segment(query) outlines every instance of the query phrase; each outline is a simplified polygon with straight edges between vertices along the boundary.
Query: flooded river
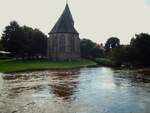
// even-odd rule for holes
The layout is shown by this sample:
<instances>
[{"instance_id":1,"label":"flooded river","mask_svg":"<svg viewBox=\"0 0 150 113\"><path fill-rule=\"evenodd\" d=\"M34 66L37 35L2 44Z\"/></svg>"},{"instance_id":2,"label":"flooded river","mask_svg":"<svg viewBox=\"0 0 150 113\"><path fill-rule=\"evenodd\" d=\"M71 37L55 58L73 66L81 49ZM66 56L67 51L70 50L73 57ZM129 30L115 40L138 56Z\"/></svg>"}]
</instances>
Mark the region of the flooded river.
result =
<instances>
[{"instance_id":1,"label":"flooded river","mask_svg":"<svg viewBox=\"0 0 150 113\"><path fill-rule=\"evenodd\" d=\"M8 75L0 74L0 113L150 113L150 84L148 79L141 78L142 73L138 73L137 71L125 70L115 70L110 68L101 67L97 68L83 68L79 70L52 71L39 71L22 73L12 74Z\"/></svg>"}]
</instances>

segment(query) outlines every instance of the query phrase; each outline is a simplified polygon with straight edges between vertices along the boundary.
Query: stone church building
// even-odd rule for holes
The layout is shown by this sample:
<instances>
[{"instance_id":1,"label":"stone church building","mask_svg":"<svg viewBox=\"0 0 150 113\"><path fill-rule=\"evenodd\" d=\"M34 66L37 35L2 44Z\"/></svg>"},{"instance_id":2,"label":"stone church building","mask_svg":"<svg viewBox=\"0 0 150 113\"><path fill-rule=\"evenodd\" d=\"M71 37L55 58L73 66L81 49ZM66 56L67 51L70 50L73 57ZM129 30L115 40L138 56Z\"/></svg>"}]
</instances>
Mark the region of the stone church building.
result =
<instances>
[{"instance_id":1,"label":"stone church building","mask_svg":"<svg viewBox=\"0 0 150 113\"><path fill-rule=\"evenodd\" d=\"M65 60L70 60L79 59L80 57L80 41L79 34L74 27L74 21L71 14L68 4L66 4L66 6L61 16L58 20L55 25L50 32L49 35L48 41L47 54L48 59L56 61Z\"/></svg>"}]
</instances>

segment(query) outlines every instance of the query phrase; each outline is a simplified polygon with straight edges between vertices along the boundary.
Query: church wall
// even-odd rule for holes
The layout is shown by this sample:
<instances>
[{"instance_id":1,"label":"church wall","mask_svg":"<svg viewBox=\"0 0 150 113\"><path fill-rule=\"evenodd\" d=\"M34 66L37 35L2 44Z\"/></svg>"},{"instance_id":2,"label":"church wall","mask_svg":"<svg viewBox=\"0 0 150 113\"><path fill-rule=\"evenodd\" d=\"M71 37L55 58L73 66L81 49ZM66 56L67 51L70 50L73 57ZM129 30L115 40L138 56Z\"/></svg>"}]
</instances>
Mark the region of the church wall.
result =
<instances>
[{"instance_id":1,"label":"church wall","mask_svg":"<svg viewBox=\"0 0 150 113\"><path fill-rule=\"evenodd\" d=\"M79 59L80 57L80 41L79 36L78 34L66 33L57 33L55 34L50 34L50 36L48 40L48 45L47 54L49 59L54 60L68 60Z\"/></svg>"}]
</instances>

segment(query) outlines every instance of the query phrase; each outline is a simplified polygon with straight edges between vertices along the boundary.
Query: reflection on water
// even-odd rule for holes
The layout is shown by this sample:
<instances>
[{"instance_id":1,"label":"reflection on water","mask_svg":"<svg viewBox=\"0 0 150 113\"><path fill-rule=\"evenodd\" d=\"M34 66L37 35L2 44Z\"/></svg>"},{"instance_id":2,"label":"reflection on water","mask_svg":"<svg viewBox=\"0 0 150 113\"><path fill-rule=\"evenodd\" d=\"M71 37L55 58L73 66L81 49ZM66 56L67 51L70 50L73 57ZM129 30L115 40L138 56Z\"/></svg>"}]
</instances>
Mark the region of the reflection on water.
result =
<instances>
[{"instance_id":1,"label":"reflection on water","mask_svg":"<svg viewBox=\"0 0 150 113\"><path fill-rule=\"evenodd\" d=\"M19 73L8 75L0 74L0 113L149 113L150 109L150 87L149 78L147 75L145 81L141 74L136 71L126 70L114 70L110 68L101 67L99 68L85 68L78 70L50 71L39 71L33 72Z\"/></svg>"},{"instance_id":2,"label":"reflection on water","mask_svg":"<svg viewBox=\"0 0 150 113\"><path fill-rule=\"evenodd\" d=\"M56 79L55 77L55 81L57 78L57 82L54 82L51 84L51 89L53 93L54 94L58 97L59 97L66 100L70 100L72 95L76 92L78 84L78 81L73 81L73 80L78 78L78 75L73 75L75 76L69 75L65 75L61 76L63 75L58 75ZM52 80L54 81L54 79Z\"/></svg>"}]
</instances>

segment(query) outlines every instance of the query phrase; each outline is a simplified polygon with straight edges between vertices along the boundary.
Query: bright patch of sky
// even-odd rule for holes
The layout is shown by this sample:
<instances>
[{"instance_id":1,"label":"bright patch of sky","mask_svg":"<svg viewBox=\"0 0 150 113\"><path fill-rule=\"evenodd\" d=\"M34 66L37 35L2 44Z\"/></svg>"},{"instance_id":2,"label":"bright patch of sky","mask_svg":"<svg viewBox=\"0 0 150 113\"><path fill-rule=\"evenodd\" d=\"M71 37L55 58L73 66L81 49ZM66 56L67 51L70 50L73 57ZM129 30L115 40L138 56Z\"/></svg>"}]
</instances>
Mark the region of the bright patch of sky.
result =
<instances>
[{"instance_id":1,"label":"bright patch of sky","mask_svg":"<svg viewBox=\"0 0 150 113\"><path fill-rule=\"evenodd\" d=\"M88 38L98 43L105 43L108 38L114 36L120 38L121 42L121 43L125 44L129 43L131 38L133 37L135 33L139 33L143 32L150 33L150 0L69 0L69 6L75 21L75 26L79 33L81 38ZM0 0L0 34L3 31L5 26L9 24L10 21L15 20L21 25L26 25L30 26L34 28L38 28L46 34L48 35L49 32L52 28L61 14L64 9L66 1L64 0Z\"/></svg>"},{"instance_id":2,"label":"bright patch of sky","mask_svg":"<svg viewBox=\"0 0 150 113\"><path fill-rule=\"evenodd\" d=\"M150 5L150 0L145 0L146 2L146 4Z\"/></svg>"}]
</instances>

